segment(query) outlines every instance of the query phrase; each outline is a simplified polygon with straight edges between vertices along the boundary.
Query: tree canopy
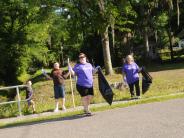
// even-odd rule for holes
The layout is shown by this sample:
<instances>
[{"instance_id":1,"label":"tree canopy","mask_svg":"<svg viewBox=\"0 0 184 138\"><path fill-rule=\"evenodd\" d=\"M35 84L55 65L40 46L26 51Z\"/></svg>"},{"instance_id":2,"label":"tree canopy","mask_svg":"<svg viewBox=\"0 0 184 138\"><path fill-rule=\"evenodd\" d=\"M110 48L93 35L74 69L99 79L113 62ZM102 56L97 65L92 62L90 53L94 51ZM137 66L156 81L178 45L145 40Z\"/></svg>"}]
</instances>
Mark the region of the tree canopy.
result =
<instances>
[{"instance_id":1,"label":"tree canopy","mask_svg":"<svg viewBox=\"0 0 184 138\"><path fill-rule=\"evenodd\" d=\"M147 61L156 60L160 60L161 56L159 51L169 49L171 61L175 59L173 47L178 44L176 43L184 38L184 31L183 27L184 23L184 2L180 0L109 0L28 0L1 0L0 3L0 84L7 85L14 85L23 81L22 76L33 73L34 71L43 67L50 67L52 63L57 61L64 65L65 65L65 60L69 57L76 62L79 52L83 52L87 54L90 61L95 65L100 65L105 68L106 74L112 74L113 72L112 66L121 66L122 62L122 58L129 54L134 54L137 60L141 60L146 63Z\"/></svg>"}]
</instances>

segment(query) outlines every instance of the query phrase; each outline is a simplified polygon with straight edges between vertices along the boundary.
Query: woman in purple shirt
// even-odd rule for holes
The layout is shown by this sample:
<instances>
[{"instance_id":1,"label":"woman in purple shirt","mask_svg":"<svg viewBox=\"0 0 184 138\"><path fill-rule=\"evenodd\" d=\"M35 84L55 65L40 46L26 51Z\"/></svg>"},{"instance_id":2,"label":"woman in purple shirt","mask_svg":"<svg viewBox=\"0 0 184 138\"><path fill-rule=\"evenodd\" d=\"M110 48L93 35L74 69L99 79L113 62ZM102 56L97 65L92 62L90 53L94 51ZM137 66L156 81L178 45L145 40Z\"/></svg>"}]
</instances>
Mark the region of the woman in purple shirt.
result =
<instances>
[{"instance_id":1,"label":"woman in purple shirt","mask_svg":"<svg viewBox=\"0 0 184 138\"><path fill-rule=\"evenodd\" d=\"M72 75L76 75L77 77L77 82L76 86L77 90L82 98L82 103L84 107L84 113L87 115L91 115L91 111L89 109L89 105L92 98L94 94L93 89L93 73L95 73L95 70L90 63L87 62L86 55L84 53L80 53L79 56L79 63L75 65L73 69L70 66L69 69L71 71Z\"/></svg>"},{"instance_id":2,"label":"woman in purple shirt","mask_svg":"<svg viewBox=\"0 0 184 138\"><path fill-rule=\"evenodd\" d=\"M138 74L140 71L141 70L136 63L135 63L133 58L132 55L128 55L126 58L126 61L123 67L122 68L123 79L124 78L126 77L126 80L128 84L130 89L130 93L132 98L135 96L134 93L134 85L136 89L136 95L137 97L135 98L140 98L140 94L139 79L139 74Z\"/></svg>"}]
</instances>

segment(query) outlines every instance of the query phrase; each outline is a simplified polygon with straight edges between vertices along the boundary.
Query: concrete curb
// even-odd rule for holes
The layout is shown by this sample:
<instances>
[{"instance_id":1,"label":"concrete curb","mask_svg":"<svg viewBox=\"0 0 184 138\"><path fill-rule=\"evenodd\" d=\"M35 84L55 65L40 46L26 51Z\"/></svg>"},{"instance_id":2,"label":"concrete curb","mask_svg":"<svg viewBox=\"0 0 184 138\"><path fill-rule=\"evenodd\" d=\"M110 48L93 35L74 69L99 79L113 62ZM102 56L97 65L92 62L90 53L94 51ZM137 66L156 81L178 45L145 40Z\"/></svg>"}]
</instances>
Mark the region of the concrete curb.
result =
<instances>
[{"instance_id":1,"label":"concrete curb","mask_svg":"<svg viewBox=\"0 0 184 138\"><path fill-rule=\"evenodd\" d=\"M77 111L82 111L83 109L83 107L81 106L76 106L78 107L66 109L66 111L62 111L62 110L58 112L54 113L56 112L46 112L37 114L33 114L24 116L13 117L13 118L0 119L0 122L4 124L4 123L6 124L7 123L11 123L24 120L29 119L44 117L55 115L57 115L67 113L71 113ZM139 101L139 102L143 101L152 100L150 99L165 98L175 96L184 95L184 92L178 92L178 93L166 95L160 96L155 96L147 98L137 99L130 100L116 101L113 102L112 105L124 104L129 103L135 103ZM92 104L91 103L90 108L95 108L108 106L108 104L106 103L100 103L96 104Z\"/></svg>"}]
</instances>

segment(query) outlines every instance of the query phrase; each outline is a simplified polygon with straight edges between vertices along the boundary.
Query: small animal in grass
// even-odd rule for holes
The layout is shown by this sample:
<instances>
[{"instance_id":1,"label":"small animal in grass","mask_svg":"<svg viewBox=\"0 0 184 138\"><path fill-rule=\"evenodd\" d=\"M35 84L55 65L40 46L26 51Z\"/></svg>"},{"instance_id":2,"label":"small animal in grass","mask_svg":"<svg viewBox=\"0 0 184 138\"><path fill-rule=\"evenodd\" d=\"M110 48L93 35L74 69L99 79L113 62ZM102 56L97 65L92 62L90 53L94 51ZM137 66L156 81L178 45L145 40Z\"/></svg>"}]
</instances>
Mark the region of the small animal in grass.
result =
<instances>
[{"instance_id":1,"label":"small animal in grass","mask_svg":"<svg viewBox=\"0 0 184 138\"><path fill-rule=\"evenodd\" d=\"M126 88L128 88L127 84L126 84L122 82L117 82L110 84L110 87L116 89L122 90Z\"/></svg>"}]
</instances>

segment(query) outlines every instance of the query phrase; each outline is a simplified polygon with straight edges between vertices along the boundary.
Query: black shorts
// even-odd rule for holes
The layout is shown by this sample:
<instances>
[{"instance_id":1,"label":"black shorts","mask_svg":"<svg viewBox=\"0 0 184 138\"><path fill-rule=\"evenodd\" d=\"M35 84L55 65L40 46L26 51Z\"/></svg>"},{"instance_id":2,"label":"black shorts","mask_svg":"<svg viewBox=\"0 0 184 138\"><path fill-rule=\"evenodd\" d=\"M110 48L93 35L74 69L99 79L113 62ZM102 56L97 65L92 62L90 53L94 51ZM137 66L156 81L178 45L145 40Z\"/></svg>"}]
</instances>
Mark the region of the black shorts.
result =
<instances>
[{"instance_id":1,"label":"black shorts","mask_svg":"<svg viewBox=\"0 0 184 138\"><path fill-rule=\"evenodd\" d=\"M94 87L88 88L83 86L77 85L76 86L77 90L79 93L81 97L88 96L88 95L92 95L93 96L94 95L93 88Z\"/></svg>"}]
</instances>

